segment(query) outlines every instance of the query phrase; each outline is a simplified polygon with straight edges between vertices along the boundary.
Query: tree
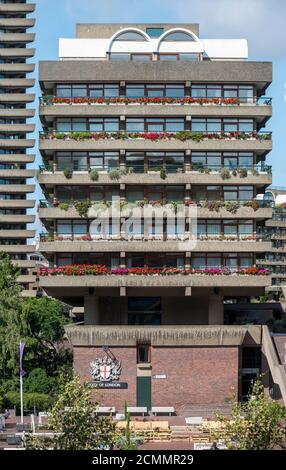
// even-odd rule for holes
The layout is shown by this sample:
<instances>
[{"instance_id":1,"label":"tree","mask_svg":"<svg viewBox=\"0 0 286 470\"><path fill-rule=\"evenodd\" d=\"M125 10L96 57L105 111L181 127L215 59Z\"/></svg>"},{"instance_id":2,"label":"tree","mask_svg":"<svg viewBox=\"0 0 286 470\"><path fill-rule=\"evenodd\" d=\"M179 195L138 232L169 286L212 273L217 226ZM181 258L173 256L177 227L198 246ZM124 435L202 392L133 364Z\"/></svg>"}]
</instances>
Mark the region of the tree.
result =
<instances>
[{"instance_id":1,"label":"tree","mask_svg":"<svg viewBox=\"0 0 286 470\"><path fill-rule=\"evenodd\" d=\"M31 436L27 436L26 445L27 449L81 450L93 450L101 448L112 448L118 441L118 434L116 430L116 424L110 417L98 417L96 414L97 404L92 401L91 396L91 390L81 383L78 377L74 377L65 384L54 406L51 411L48 421L49 428L55 435L51 438L39 438Z\"/></svg>"},{"instance_id":2,"label":"tree","mask_svg":"<svg viewBox=\"0 0 286 470\"><path fill-rule=\"evenodd\" d=\"M23 386L28 386L29 392L38 392L43 393L43 374L54 380L49 380L50 390L57 391L57 383L59 375L63 372L71 371L72 365L72 355L70 350L65 347L63 342L64 332L64 324L68 321L62 306L58 301L45 297L41 298L24 299L20 296L22 288L17 282L19 271L12 263L8 255L1 254L0 259L0 383L6 391L18 390L19 364L19 344L22 339L25 343L25 351L23 361L23 367L27 374ZM33 373L34 369L38 369L38 373Z\"/></svg>"},{"instance_id":3,"label":"tree","mask_svg":"<svg viewBox=\"0 0 286 470\"><path fill-rule=\"evenodd\" d=\"M221 436L229 449L240 450L270 450L285 443L286 437L285 418L286 420L286 407L276 401L272 400L265 395L261 378L253 382L246 404L240 404L233 398L231 413L230 417L218 415L219 420L223 426L223 435L214 435L215 441Z\"/></svg>"},{"instance_id":4,"label":"tree","mask_svg":"<svg viewBox=\"0 0 286 470\"><path fill-rule=\"evenodd\" d=\"M4 379L11 378L18 364L18 359L19 343L23 332L20 315L23 301L20 295L22 288L17 282L17 276L19 275L19 271L12 263L8 255L4 254L0 254L0 377Z\"/></svg>"}]
</instances>

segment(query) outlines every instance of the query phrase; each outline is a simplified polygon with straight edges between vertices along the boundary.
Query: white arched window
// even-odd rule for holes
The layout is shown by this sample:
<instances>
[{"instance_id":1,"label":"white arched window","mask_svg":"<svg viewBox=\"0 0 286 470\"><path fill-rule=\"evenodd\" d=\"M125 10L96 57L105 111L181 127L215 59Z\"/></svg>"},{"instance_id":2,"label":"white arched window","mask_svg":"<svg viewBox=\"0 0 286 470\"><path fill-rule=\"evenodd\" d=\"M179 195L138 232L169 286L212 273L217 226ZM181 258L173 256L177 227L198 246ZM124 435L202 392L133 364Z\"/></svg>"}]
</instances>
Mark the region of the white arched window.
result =
<instances>
[{"instance_id":1,"label":"white arched window","mask_svg":"<svg viewBox=\"0 0 286 470\"><path fill-rule=\"evenodd\" d=\"M128 30L118 34L113 40L114 41L147 41L147 38L140 32L132 30Z\"/></svg>"},{"instance_id":2,"label":"white arched window","mask_svg":"<svg viewBox=\"0 0 286 470\"><path fill-rule=\"evenodd\" d=\"M195 41L195 40L194 36L190 33L184 31L178 30L179 31L174 31L166 34L162 39L162 41L166 41L170 42L177 41Z\"/></svg>"}]
</instances>

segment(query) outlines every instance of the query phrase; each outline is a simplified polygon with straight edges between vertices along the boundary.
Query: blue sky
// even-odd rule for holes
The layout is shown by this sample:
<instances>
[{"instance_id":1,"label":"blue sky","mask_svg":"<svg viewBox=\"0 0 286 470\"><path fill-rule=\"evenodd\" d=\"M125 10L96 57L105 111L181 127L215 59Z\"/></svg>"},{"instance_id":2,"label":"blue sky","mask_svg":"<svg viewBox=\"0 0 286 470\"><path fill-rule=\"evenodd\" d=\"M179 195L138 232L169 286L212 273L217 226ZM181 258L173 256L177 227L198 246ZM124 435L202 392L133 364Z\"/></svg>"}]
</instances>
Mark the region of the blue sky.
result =
<instances>
[{"instance_id":1,"label":"blue sky","mask_svg":"<svg viewBox=\"0 0 286 470\"><path fill-rule=\"evenodd\" d=\"M75 37L75 23L94 22L169 22L200 23L200 37L211 38L246 38L248 41L250 60L273 61L273 83L266 93L273 98L273 118L269 121L267 129L273 131L273 150L266 161L273 166L273 184L286 187L286 161L284 155L284 148L286 113L286 38L285 32L286 0L280 0L133 0L36 0L36 15L37 21L35 29L37 37L35 45L37 49L36 60L56 60L58 56L58 38L63 37ZM40 165L40 158L38 154L36 163Z\"/></svg>"}]
</instances>

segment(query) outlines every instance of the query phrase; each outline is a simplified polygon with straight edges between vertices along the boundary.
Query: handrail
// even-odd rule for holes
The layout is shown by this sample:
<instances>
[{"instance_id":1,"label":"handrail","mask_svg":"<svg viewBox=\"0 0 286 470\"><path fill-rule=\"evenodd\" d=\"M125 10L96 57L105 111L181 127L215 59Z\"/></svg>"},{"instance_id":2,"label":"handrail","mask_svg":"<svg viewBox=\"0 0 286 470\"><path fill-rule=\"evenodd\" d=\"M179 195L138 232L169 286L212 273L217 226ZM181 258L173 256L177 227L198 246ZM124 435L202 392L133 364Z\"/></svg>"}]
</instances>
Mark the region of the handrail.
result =
<instances>
[{"instance_id":1,"label":"handrail","mask_svg":"<svg viewBox=\"0 0 286 470\"><path fill-rule=\"evenodd\" d=\"M279 384L280 392L284 403L286 406L286 371L284 366L280 362L269 331L268 326L263 325L262 330L262 348L267 360L268 364L274 383Z\"/></svg>"},{"instance_id":2,"label":"handrail","mask_svg":"<svg viewBox=\"0 0 286 470\"><path fill-rule=\"evenodd\" d=\"M96 105L97 104L113 105L120 104L128 105L133 104L143 105L154 104L154 103L163 105L168 104L191 105L193 104L206 105L210 104L219 106L226 105L236 105L234 106L247 105L270 106L272 103L272 97L263 96L258 98L241 97L237 98L233 97L192 97L188 96L180 97L132 97L122 96L106 98L104 97L91 97L87 96L81 97L62 97L50 95L44 95L39 98L40 106L63 104L67 105L82 104Z\"/></svg>"},{"instance_id":3,"label":"handrail","mask_svg":"<svg viewBox=\"0 0 286 470\"><path fill-rule=\"evenodd\" d=\"M245 170L249 172L259 172L270 174L272 173L272 166L262 163L255 165L236 166L222 165L207 165L192 163L190 165L190 169L187 169L184 164L172 164L166 163L162 165L153 166L149 166L146 170L143 164L133 164L126 162L125 168L128 173L143 173L148 174L148 172L159 172L163 169L172 172L173 170L179 173L188 173L193 172L206 173L214 171L218 172L224 168L228 169L230 171L239 173ZM40 172L47 171L47 172L62 171L66 169L70 169L73 171L90 171L95 170L105 172L115 171L120 169L119 165L117 166L87 165L81 165L75 164L72 166L63 166L55 164L55 165L49 164L51 165L43 165L39 166Z\"/></svg>"}]
</instances>

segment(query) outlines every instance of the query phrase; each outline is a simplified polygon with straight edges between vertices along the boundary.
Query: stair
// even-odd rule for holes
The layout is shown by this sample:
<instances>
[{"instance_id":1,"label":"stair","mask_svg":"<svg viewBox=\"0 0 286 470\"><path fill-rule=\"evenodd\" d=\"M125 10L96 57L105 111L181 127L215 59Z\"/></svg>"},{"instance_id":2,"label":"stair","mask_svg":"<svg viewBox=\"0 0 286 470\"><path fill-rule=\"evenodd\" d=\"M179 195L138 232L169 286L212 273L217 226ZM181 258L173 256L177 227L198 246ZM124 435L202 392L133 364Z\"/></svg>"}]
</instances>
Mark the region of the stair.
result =
<instances>
[{"instance_id":1,"label":"stair","mask_svg":"<svg viewBox=\"0 0 286 470\"><path fill-rule=\"evenodd\" d=\"M174 441L190 442L190 433L187 426L170 426L171 432L171 440Z\"/></svg>"}]
</instances>

